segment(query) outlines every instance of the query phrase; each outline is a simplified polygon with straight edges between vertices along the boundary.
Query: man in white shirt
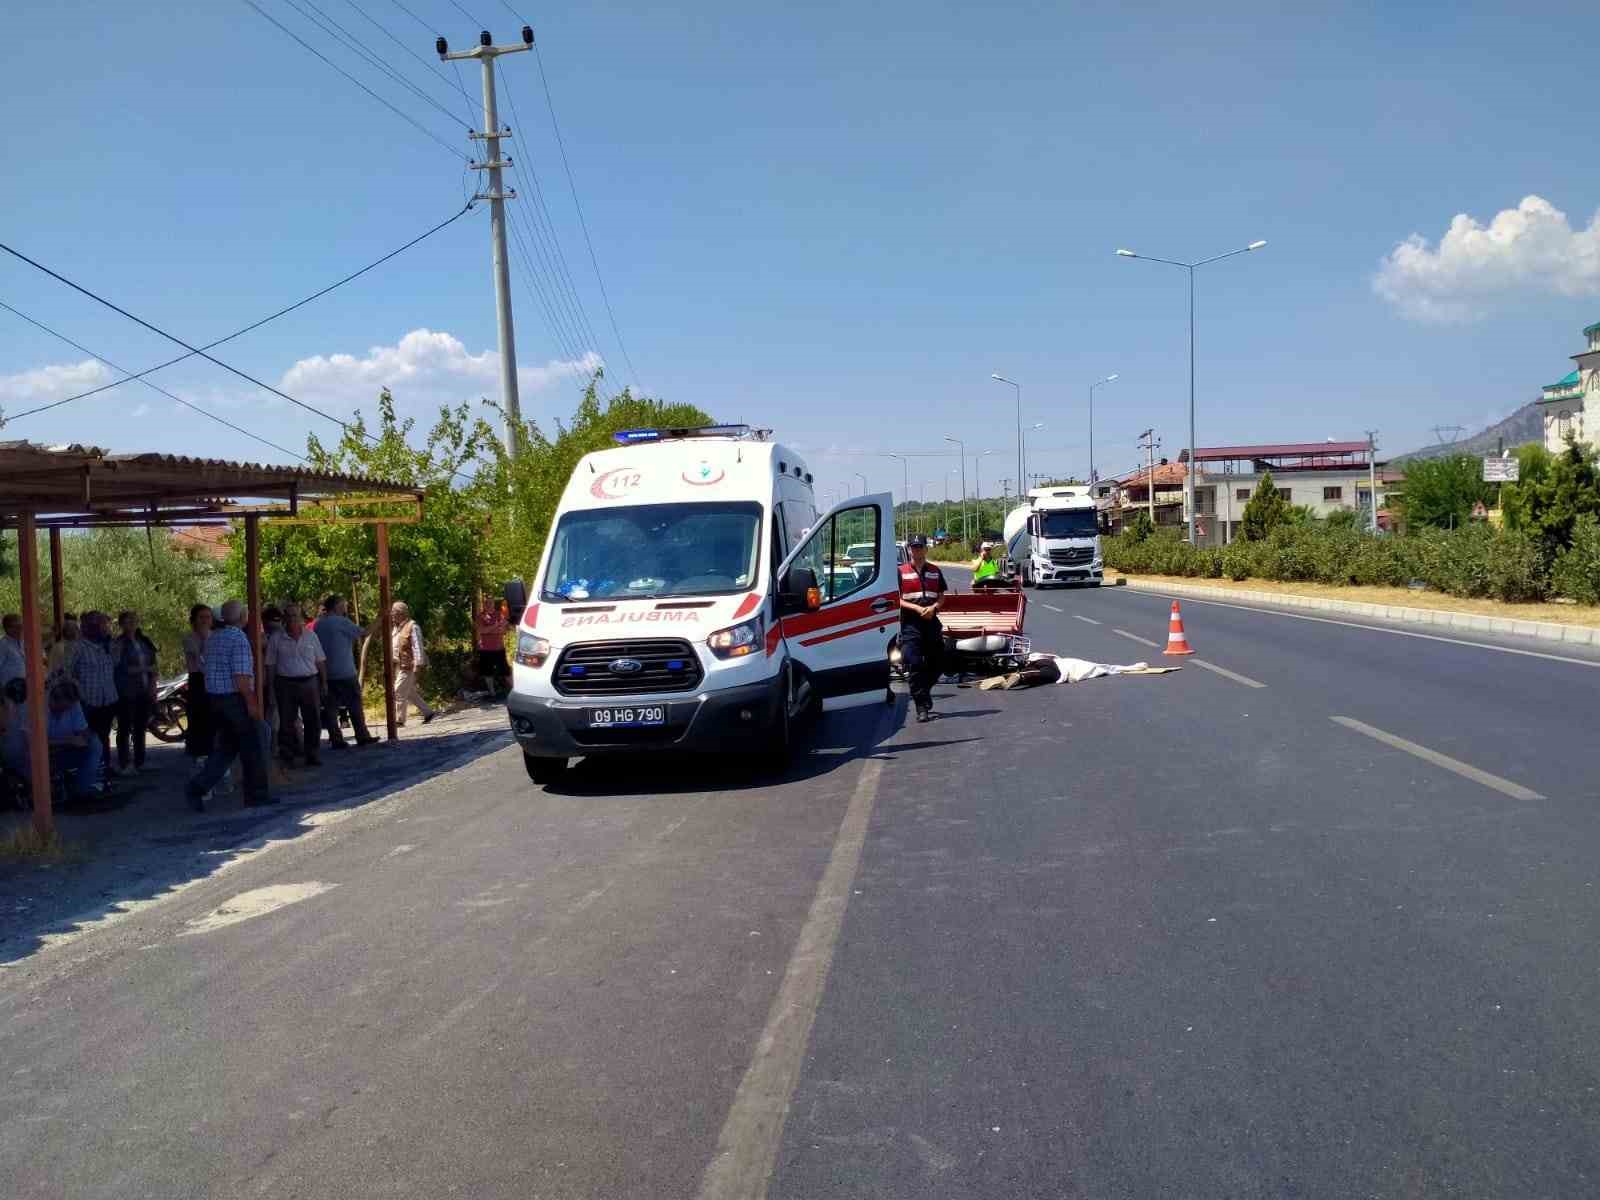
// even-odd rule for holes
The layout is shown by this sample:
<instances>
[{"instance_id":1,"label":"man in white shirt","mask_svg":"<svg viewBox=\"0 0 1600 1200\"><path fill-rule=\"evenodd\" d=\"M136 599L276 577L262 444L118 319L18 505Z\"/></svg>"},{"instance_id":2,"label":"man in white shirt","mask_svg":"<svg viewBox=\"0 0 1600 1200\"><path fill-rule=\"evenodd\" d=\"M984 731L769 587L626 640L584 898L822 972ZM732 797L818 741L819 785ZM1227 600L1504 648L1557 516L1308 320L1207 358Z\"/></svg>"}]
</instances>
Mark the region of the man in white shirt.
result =
<instances>
[{"instance_id":1,"label":"man in white shirt","mask_svg":"<svg viewBox=\"0 0 1600 1200\"><path fill-rule=\"evenodd\" d=\"M279 723L279 756L290 766L300 748L294 726L295 718L299 716L304 737L304 761L307 766L320 766L320 697L326 690L326 654L318 636L307 628L299 606L291 605L284 610L284 628L269 640L264 655L270 684L275 690Z\"/></svg>"},{"instance_id":2,"label":"man in white shirt","mask_svg":"<svg viewBox=\"0 0 1600 1200\"><path fill-rule=\"evenodd\" d=\"M0 638L0 689L12 679L26 676L26 659L21 639L22 625L20 617L16 614L5 614L0 623L4 633Z\"/></svg>"}]
</instances>

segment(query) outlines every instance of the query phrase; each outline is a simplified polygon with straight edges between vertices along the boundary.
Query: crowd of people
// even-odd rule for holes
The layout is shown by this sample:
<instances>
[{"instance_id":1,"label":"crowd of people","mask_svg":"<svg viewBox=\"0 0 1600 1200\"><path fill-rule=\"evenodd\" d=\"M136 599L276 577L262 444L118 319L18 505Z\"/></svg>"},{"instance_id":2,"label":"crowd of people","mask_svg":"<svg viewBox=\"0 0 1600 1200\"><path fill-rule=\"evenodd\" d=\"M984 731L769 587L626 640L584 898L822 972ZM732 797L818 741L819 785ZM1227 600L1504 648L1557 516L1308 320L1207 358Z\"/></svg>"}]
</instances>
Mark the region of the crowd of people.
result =
<instances>
[{"instance_id":1,"label":"crowd of people","mask_svg":"<svg viewBox=\"0 0 1600 1200\"><path fill-rule=\"evenodd\" d=\"M346 599L330 594L313 615L297 603L262 608L264 703L259 702L245 608L233 599L218 608L195 604L180 649L186 680L184 748L195 767L184 788L191 806L203 810L214 793L231 788L229 771L236 761L246 806L272 803L269 765L274 752L284 767L321 767L324 732L329 750L342 751L376 743L366 723L360 683L360 649L370 630L350 619ZM119 776L146 770L146 742L160 682L161 651L141 630L137 612L64 614L59 632L38 667L45 672L49 758L72 800L103 795ZM25 783L32 765L26 684L28 665L19 615L5 614L0 639L0 768ZM427 660L422 630L404 602L395 602L390 610L397 724L403 726L412 707L425 725L438 715L422 696L419 674ZM490 601L474 615L478 674L496 695L510 677L503 644L508 620L503 605Z\"/></svg>"}]
</instances>

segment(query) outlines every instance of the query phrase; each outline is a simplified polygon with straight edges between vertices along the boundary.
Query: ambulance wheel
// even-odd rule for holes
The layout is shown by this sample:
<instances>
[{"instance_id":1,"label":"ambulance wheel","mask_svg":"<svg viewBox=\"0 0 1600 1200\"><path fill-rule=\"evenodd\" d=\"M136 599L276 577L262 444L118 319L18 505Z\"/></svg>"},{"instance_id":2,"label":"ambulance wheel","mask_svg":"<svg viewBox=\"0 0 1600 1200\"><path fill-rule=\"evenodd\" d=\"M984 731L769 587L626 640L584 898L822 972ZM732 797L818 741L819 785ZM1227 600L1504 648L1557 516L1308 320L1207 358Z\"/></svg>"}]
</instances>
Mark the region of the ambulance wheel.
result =
<instances>
[{"instance_id":1,"label":"ambulance wheel","mask_svg":"<svg viewBox=\"0 0 1600 1200\"><path fill-rule=\"evenodd\" d=\"M790 710L794 699L792 671L786 670L781 695L773 725L768 734L766 745L760 750L758 757L760 768L772 772L781 772L787 769L792 761L794 749L794 732L792 716Z\"/></svg>"},{"instance_id":2,"label":"ambulance wheel","mask_svg":"<svg viewBox=\"0 0 1600 1200\"><path fill-rule=\"evenodd\" d=\"M524 760L525 768L530 779L534 784L545 786L558 782L565 774L571 761L567 758L539 757L524 752Z\"/></svg>"}]
</instances>

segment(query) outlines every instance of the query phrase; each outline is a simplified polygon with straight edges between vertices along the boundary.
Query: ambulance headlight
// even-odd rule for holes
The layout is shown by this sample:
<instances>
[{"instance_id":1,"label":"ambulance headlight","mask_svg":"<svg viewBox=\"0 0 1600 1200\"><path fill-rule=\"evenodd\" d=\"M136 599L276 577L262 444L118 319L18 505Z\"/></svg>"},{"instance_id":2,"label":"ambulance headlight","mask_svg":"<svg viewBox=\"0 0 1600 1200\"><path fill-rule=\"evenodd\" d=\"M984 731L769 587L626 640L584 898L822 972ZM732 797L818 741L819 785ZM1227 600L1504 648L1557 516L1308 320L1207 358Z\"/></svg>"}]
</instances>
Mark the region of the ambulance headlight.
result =
<instances>
[{"instance_id":1,"label":"ambulance headlight","mask_svg":"<svg viewBox=\"0 0 1600 1200\"><path fill-rule=\"evenodd\" d=\"M525 631L519 631L514 659L518 664L533 667L541 667L550 655L551 645L547 639Z\"/></svg>"},{"instance_id":2,"label":"ambulance headlight","mask_svg":"<svg viewBox=\"0 0 1600 1200\"><path fill-rule=\"evenodd\" d=\"M730 659L751 655L762 645L763 621L759 616L748 621L710 634L707 639L707 646L716 657L723 659Z\"/></svg>"}]
</instances>

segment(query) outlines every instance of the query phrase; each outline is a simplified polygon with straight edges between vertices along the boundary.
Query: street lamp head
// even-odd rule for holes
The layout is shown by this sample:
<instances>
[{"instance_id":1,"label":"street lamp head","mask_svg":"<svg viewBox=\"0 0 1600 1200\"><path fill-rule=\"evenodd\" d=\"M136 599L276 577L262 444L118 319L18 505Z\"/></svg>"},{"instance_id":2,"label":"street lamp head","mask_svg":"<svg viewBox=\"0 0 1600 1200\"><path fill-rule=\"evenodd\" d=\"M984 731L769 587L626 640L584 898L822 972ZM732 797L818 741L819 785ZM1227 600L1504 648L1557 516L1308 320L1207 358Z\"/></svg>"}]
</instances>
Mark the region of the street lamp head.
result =
<instances>
[{"instance_id":1,"label":"street lamp head","mask_svg":"<svg viewBox=\"0 0 1600 1200\"><path fill-rule=\"evenodd\" d=\"M992 373L991 378L992 380L1004 382L1010 382L998 373Z\"/></svg>"},{"instance_id":2,"label":"street lamp head","mask_svg":"<svg viewBox=\"0 0 1600 1200\"><path fill-rule=\"evenodd\" d=\"M949 435L945 435L943 440L956 444L961 444L961 440Z\"/></svg>"},{"instance_id":3,"label":"street lamp head","mask_svg":"<svg viewBox=\"0 0 1600 1200\"><path fill-rule=\"evenodd\" d=\"M1267 244L1265 240L1258 240L1248 245L1246 249L1251 251L1263 248Z\"/></svg>"},{"instance_id":4,"label":"street lamp head","mask_svg":"<svg viewBox=\"0 0 1600 1200\"><path fill-rule=\"evenodd\" d=\"M1108 383L1116 380L1120 377L1118 373L1112 373L1103 380L1103 382Z\"/></svg>"},{"instance_id":5,"label":"street lamp head","mask_svg":"<svg viewBox=\"0 0 1600 1200\"><path fill-rule=\"evenodd\" d=\"M1044 429L1045 427L1044 423L1040 422L1030 426L1030 431L1036 431Z\"/></svg>"},{"instance_id":6,"label":"street lamp head","mask_svg":"<svg viewBox=\"0 0 1600 1200\"><path fill-rule=\"evenodd\" d=\"M1117 256L1136 258L1139 256L1134 252L1124 248L1118 248L1115 252Z\"/></svg>"}]
</instances>

